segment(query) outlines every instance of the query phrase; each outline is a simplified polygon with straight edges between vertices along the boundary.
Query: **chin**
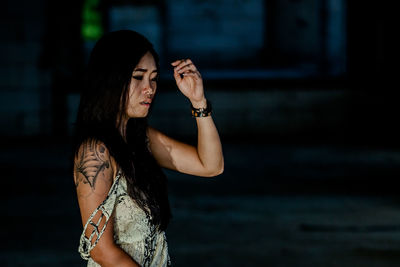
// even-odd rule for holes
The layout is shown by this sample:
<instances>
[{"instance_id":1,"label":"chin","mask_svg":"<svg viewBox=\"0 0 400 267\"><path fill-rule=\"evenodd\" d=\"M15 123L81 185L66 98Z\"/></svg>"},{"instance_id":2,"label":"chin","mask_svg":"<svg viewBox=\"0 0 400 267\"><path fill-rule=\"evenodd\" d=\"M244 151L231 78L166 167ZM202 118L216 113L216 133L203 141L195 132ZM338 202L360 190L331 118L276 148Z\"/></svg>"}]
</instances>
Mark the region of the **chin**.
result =
<instances>
[{"instance_id":1,"label":"chin","mask_svg":"<svg viewBox=\"0 0 400 267\"><path fill-rule=\"evenodd\" d=\"M146 114L136 114L128 117L133 118L142 118L147 117L148 113L144 113Z\"/></svg>"}]
</instances>

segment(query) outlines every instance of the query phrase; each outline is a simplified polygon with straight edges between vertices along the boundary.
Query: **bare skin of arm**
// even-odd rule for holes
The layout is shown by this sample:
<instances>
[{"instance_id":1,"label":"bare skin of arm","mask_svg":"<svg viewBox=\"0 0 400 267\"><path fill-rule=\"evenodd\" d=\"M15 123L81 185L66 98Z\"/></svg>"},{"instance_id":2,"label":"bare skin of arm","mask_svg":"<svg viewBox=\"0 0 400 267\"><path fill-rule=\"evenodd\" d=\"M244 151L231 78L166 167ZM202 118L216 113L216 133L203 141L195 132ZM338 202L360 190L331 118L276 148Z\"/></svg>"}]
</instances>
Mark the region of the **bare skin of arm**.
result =
<instances>
[{"instance_id":1,"label":"bare skin of arm","mask_svg":"<svg viewBox=\"0 0 400 267\"><path fill-rule=\"evenodd\" d=\"M219 137L211 116L196 119L198 130L198 142L197 147L178 141L164 134L158 130L149 126L147 132L150 142L150 148L159 165L166 168L184 173L204 177L212 177L221 174L223 171L224 162L222 153L222 149Z\"/></svg>"},{"instance_id":2,"label":"bare skin of arm","mask_svg":"<svg viewBox=\"0 0 400 267\"><path fill-rule=\"evenodd\" d=\"M115 161L110 155L104 143L97 141L87 141L82 144L79 149L78 155L74 160L74 179L76 187L79 206L83 225L85 225L92 212L103 202L107 195L116 176L116 165ZM118 266L135 267L140 266L131 257L115 244L113 237L113 216L111 216L104 232L97 244L90 253L92 259L103 267L112 266ZM93 229L92 226L89 225L85 234L88 238ZM100 212L92 219L96 222L100 217ZM98 227L101 229L105 221L105 216Z\"/></svg>"},{"instance_id":3,"label":"bare skin of arm","mask_svg":"<svg viewBox=\"0 0 400 267\"><path fill-rule=\"evenodd\" d=\"M211 116L206 117L196 117L198 142L196 147L180 142L149 126L147 133L150 143L150 148L156 160L162 167L188 174L205 177L212 177L221 174L224 168L224 162L221 142L219 136L217 129ZM179 90L189 99L194 108L203 108L207 105L203 87L203 82L200 73L190 59L176 60L170 64L174 67L174 77Z\"/></svg>"}]
</instances>

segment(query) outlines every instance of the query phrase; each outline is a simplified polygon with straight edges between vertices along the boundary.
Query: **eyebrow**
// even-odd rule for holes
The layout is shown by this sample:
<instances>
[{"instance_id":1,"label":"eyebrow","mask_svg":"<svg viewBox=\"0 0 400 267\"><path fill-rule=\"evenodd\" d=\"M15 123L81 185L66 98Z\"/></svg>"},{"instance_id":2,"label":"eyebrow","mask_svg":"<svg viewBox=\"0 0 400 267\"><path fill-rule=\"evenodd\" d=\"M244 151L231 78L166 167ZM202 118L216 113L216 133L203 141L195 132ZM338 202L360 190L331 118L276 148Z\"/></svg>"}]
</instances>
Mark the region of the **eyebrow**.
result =
<instances>
[{"instance_id":1,"label":"eyebrow","mask_svg":"<svg viewBox=\"0 0 400 267\"><path fill-rule=\"evenodd\" d=\"M138 68L133 71L135 72L147 72L147 69L139 68ZM152 71L152 73L157 72L158 74L158 70L156 69Z\"/></svg>"}]
</instances>

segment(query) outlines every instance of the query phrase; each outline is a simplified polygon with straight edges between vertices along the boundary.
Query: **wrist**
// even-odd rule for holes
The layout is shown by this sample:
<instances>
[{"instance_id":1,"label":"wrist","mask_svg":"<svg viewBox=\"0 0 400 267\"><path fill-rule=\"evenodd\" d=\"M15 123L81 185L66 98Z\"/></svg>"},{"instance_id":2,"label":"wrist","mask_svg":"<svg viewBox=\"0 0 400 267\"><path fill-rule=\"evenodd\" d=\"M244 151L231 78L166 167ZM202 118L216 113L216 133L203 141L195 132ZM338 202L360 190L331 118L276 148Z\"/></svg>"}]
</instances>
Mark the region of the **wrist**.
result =
<instances>
[{"instance_id":1,"label":"wrist","mask_svg":"<svg viewBox=\"0 0 400 267\"><path fill-rule=\"evenodd\" d=\"M210 116L212 111L212 107L210 101L206 99L205 98L205 103L201 102L200 103L196 103L198 107L195 107L192 101L191 110L192 117L206 117Z\"/></svg>"},{"instance_id":2,"label":"wrist","mask_svg":"<svg viewBox=\"0 0 400 267\"><path fill-rule=\"evenodd\" d=\"M191 99L191 103L193 107L197 109L202 108L206 108L207 104L207 102L206 98L201 99L203 100L197 101L192 101Z\"/></svg>"}]
</instances>

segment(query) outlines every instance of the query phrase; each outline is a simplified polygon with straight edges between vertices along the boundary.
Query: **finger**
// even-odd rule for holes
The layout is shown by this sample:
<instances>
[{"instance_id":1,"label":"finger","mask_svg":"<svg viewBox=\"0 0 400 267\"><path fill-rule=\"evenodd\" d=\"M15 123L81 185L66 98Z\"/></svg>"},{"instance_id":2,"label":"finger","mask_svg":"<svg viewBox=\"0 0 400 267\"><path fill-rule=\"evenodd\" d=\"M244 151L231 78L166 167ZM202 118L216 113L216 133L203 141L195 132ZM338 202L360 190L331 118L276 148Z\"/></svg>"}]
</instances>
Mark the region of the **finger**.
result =
<instances>
[{"instance_id":1,"label":"finger","mask_svg":"<svg viewBox=\"0 0 400 267\"><path fill-rule=\"evenodd\" d=\"M185 62L185 59L180 59L176 60L170 64L176 66L180 64L181 63Z\"/></svg>"},{"instance_id":2,"label":"finger","mask_svg":"<svg viewBox=\"0 0 400 267\"><path fill-rule=\"evenodd\" d=\"M180 73L178 73L175 69L174 71L174 77L177 83L181 82L182 78Z\"/></svg>"},{"instance_id":3,"label":"finger","mask_svg":"<svg viewBox=\"0 0 400 267\"><path fill-rule=\"evenodd\" d=\"M179 64L182 60L175 60L175 61L170 64L174 66L175 66Z\"/></svg>"},{"instance_id":4,"label":"finger","mask_svg":"<svg viewBox=\"0 0 400 267\"><path fill-rule=\"evenodd\" d=\"M197 80L199 79L199 77L197 73L188 72L186 73L181 74L185 76L183 77L192 77Z\"/></svg>"},{"instance_id":5,"label":"finger","mask_svg":"<svg viewBox=\"0 0 400 267\"><path fill-rule=\"evenodd\" d=\"M181 72L184 73L194 73L200 75L200 73L196 70L188 69Z\"/></svg>"},{"instance_id":6,"label":"finger","mask_svg":"<svg viewBox=\"0 0 400 267\"><path fill-rule=\"evenodd\" d=\"M195 66L193 64L189 64L179 69L176 70L180 73L190 70L195 72L196 71L197 71Z\"/></svg>"},{"instance_id":7,"label":"finger","mask_svg":"<svg viewBox=\"0 0 400 267\"><path fill-rule=\"evenodd\" d=\"M190 65L188 64L193 64L193 66L194 66L193 62L189 59L185 59L187 60L183 60L176 66L174 67L178 70L184 67L185 66Z\"/></svg>"},{"instance_id":8,"label":"finger","mask_svg":"<svg viewBox=\"0 0 400 267\"><path fill-rule=\"evenodd\" d=\"M189 70L185 72L189 72L195 74L199 77L201 78L201 75L199 71L197 70Z\"/></svg>"},{"instance_id":9,"label":"finger","mask_svg":"<svg viewBox=\"0 0 400 267\"><path fill-rule=\"evenodd\" d=\"M200 73L197 71L191 71L189 70L183 73L182 74L182 75L187 76L193 77L197 79L200 78L201 78Z\"/></svg>"}]
</instances>

